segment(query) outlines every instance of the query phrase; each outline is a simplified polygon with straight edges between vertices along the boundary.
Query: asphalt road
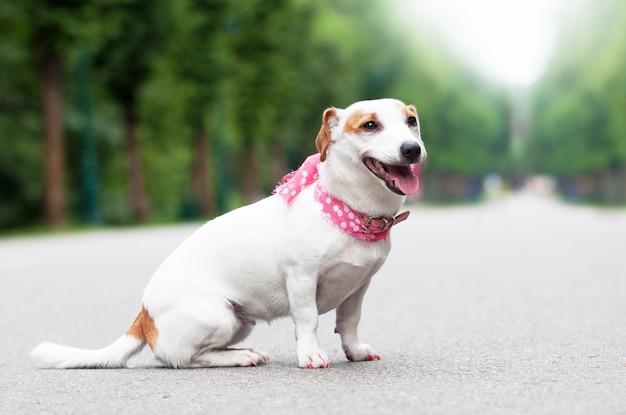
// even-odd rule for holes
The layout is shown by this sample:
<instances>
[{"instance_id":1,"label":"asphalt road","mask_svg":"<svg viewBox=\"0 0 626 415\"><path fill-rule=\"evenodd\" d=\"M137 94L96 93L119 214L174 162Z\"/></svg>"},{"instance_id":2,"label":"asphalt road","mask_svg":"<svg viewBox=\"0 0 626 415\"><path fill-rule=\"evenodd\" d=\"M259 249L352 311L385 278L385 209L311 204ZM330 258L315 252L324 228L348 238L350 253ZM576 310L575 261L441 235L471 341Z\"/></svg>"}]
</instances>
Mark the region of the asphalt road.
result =
<instances>
[{"instance_id":1,"label":"asphalt road","mask_svg":"<svg viewBox=\"0 0 626 415\"><path fill-rule=\"evenodd\" d=\"M159 228L96 231L51 236L0 238L0 414L117 414L447 414L626 414L626 212L566 206L527 194L477 206L446 208L414 208L411 217L392 231L394 246L387 263L375 278L365 300L360 336L383 356L380 362L347 363L333 329L334 312L321 317L320 340L331 359L331 369L309 370L297 368L292 322L288 318L257 327L245 344L265 351L274 359L264 367L176 370L158 368L147 350L130 362L139 368L116 370L40 370L28 357L29 350L43 339L85 347L104 347L126 330L139 310L143 287L162 259L197 226L188 225Z\"/></svg>"}]
</instances>

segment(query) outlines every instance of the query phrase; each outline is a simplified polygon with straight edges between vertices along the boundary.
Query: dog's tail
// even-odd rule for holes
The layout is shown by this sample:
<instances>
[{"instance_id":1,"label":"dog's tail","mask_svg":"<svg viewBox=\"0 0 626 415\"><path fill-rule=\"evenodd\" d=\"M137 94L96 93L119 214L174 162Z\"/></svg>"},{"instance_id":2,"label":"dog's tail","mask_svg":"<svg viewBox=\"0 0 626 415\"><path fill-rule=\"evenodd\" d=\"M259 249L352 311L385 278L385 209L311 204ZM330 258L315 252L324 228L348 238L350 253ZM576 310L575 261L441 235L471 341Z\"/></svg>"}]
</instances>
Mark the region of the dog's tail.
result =
<instances>
[{"instance_id":1,"label":"dog's tail","mask_svg":"<svg viewBox=\"0 0 626 415\"><path fill-rule=\"evenodd\" d=\"M82 349L48 342L44 342L35 347L29 355L40 362L40 367L47 368L73 369L86 368L119 368L126 367L126 362L134 355L141 351L147 342L153 350L158 336L158 332L151 317L143 306L141 311L128 331L113 343L101 349Z\"/></svg>"}]
</instances>

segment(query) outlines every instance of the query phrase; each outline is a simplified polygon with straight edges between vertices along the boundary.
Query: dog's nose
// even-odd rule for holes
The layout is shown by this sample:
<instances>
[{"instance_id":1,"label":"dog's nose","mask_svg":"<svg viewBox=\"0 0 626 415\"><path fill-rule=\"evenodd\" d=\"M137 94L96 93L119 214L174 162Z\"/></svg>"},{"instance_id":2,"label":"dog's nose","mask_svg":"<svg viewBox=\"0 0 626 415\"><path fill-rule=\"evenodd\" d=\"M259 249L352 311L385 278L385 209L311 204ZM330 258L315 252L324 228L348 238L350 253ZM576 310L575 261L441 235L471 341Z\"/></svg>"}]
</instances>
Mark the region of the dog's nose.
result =
<instances>
[{"instance_id":1,"label":"dog's nose","mask_svg":"<svg viewBox=\"0 0 626 415\"><path fill-rule=\"evenodd\" d=\"M410 163L413 163L417 161L421 153L421 147L418 143L410 141L402 143L400 150L401 155Z\"/></svg>"}]
</instances>

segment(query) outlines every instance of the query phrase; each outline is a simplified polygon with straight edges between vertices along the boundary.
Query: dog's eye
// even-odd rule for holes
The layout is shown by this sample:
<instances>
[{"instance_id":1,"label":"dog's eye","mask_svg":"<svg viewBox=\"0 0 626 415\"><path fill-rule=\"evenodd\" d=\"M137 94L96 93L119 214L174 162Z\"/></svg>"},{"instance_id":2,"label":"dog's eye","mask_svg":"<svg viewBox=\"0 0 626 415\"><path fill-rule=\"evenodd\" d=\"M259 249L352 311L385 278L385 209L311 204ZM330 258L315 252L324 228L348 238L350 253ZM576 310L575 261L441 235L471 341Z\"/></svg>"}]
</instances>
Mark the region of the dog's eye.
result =
<instances>
[{"instance_id":1,"label":"dog's eye","mask_svg":"<svg viewBox=\"0 0 626 415\"><path fill-rule=\"evenodd\" d=\"M369 121L362 125L362 129L363 128L367 130L373 130L377 128L378 128L378 124L376 122L372 121Z\"/></svg>"},{"instance_id":2,"label":"dog's eye","mask_svg":"<svg viewBox=\"0 0 626 415\"><path fill-rule=\"evenodd\" d=\"M407 118L407 124L411 127L416 127L417 125L417 121L416 117L412 116L411 116Z\"/></svg>"}]
</instances>

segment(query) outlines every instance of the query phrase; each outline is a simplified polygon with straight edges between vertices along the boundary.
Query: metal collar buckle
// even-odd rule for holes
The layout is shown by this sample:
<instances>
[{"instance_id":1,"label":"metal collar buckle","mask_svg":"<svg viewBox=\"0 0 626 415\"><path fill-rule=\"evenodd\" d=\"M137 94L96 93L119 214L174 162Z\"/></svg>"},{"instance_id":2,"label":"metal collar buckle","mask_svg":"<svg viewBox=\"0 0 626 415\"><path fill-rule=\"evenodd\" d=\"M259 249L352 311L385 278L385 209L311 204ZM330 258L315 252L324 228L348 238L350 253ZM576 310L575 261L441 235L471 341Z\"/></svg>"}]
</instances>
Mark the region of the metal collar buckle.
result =
<instances>
[{"instance_id":1,"label":"metal collar buckle","mask_svg":"<svg viewBox=\"0 0 626 415\"><path fill-rule=\"evenodd\" d=\"M395 224L395 218L379 217L374 217L368 216L367 221L363 224L363 228L370 231L375 233L384 232L390 228ZM370 227L375 220L375 224L378 225L375 229L370 229ZM382 221L382 225L381 225L379 221Z\"/></svg>"},{"instance_id":2,"label":"metal collar buckle","mask_svg":"<svg viewBox=\"0 0 626 415\"><path fill-rule=\"evenodd\" d=\"M363 214L360 219L364 222L362 226L363 228L373 234L378 234L383 233L387 231L393 226L407 219L409 215L410 211L406 211L401 213L394 217L375 217L367 216Z\"/></svg>"}]
</instances>

